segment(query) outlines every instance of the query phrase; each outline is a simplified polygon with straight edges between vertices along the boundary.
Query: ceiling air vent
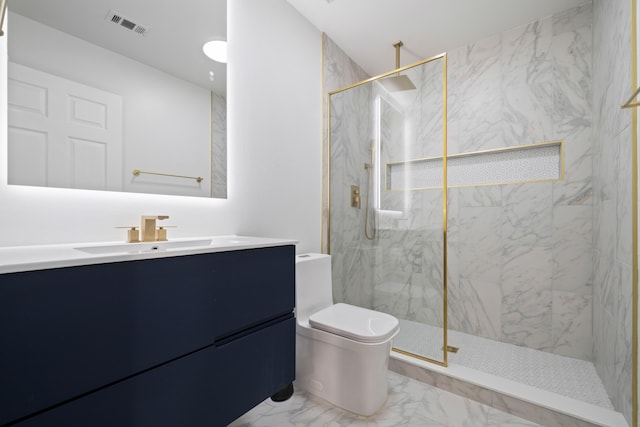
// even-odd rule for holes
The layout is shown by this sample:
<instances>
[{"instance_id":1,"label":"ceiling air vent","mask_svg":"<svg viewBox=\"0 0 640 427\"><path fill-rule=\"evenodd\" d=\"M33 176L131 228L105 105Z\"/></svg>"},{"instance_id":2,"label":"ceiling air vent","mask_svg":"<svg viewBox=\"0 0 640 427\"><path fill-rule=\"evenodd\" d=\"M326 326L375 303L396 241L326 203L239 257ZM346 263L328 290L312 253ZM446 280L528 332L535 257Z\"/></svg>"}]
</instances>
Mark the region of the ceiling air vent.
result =
<instances>
[{"instance_id":1,"label":"ceiling air vent","mask_svg":"<svg viewBox=\"0 0 640 427\"><path fill-rule=\"evenodd\" d=\"M126 29L134 32L138 34L143 36L150 31L150 28L144 26L137 23L133 20L124 16L118 12L111 9L105 19Z\"/></svg>"}]
</instances>

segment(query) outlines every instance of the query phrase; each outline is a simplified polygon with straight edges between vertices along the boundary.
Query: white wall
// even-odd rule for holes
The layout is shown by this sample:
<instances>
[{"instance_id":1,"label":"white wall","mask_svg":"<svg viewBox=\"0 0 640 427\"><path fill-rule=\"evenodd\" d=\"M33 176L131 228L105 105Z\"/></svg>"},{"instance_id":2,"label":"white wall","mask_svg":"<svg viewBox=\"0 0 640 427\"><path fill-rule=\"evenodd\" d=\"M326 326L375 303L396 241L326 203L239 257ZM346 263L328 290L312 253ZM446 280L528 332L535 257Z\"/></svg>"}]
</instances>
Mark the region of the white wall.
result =
<instances>
[{"instance_id":1,"label":"white wall","mask_svg":"<svg viewBox=\"0 0 640 427\"><path fill-rule=\"evenodd\" d=\"M229 75L229 154L233 159L230 172L242 167L242 172L230 176L230 190L234 195L238 190L243 197L238 198L237 220L246 234L272 234L300 239L299 252L320 251L321 171L321 33L313 27L284 0L232 0L228 3Z\"/></svg>"},{"instance_id":2,"label":"white wall","mask_svg":"<svg viewBox=\"0 0 640 427\"><path fill-rule=\"evenodd\" d=\"M299 239L298 252L318 251L320 247L321 127L321 93L320 34L283 0L235 0L228 3L230 53L229 74L229 196L227 200L25 187L7 185L6 37L0 37L0 180L0 246L116 240L124 239L124 231L112 227L137 223L140 214L168 214L172 218L166 222L179 226L169 232L176 237L234 233Z\"/></svg>"}]
</instances>

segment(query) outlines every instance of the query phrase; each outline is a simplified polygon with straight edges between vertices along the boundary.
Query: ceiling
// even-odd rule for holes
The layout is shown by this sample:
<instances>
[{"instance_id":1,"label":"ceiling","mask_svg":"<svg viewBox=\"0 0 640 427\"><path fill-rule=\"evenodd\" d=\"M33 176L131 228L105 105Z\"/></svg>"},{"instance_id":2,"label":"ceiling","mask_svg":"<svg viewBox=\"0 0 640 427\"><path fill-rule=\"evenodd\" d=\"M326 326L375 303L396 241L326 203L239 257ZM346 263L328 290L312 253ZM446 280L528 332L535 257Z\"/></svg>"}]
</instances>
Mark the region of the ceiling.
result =
<instances>
[{"instance_id":1,"label":"ceiling","mask_svg":"<svg viewBox=\"0 0 640 427\"><path fill-rule=\"evenodd\" d=\"M13 0L8 2L9 10L146 64L203 87L210 87L218 93L226 93L226 65L215 62L205 56L202 51L203 43L212 40L226 40L227 27L226 0L190 0L179 5L173 0ZM150 29L143 37L105 19L111 9L127 18ZM215 75L213 85L209 80L209 71L214 71ZM9 21L8 38L11 33Z\"/></svg>"},{"instance_id":2,"label":"ceiling","mask_svg":"<svg viewBox=\"0 0 640 427\"><path fill-rule=\"evenodd\" d=\"M401 67L437 54L460 47L483 38L588 2L588 0L287 0L292 5L316 27L325 33L370 75L374 76L395 69L395 51L392 44L401 39L404 45L401 51Z\"/></svg>"}]
</instances>

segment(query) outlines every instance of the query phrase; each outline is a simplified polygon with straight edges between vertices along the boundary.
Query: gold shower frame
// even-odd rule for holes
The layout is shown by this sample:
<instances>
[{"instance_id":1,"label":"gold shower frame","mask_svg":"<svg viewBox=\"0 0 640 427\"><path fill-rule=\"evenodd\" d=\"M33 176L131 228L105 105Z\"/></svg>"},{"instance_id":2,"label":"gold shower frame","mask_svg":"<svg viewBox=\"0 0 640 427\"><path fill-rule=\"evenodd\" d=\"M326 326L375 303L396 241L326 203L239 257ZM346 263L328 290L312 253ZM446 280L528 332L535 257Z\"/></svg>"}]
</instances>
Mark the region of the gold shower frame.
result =
<instances>
[{"instance_id":1,"label":"gold shower frame","mask_svg":"<svg viewBox=\"0 0 640 427\"><path fill-rule=\"evenodd\" d=\"M637 0L631 0L631 90L635 90L634 94L622 108L630 108L632 115L632 227L632 425L637 427L639 422L638 405L639 396L638 383L638 326L638 306L640 296L638 286L638 213L638 117L637 108L640 104L639 102L631 103L638 93L638 47L638 43Z\"/></svg>"},{"instance_id":2,"label":"gold shower frame","mask_svg":"<svg viewBox=\"0 0 640 427\"><path fill-rule=\"evenodd\" d=\"M331 184L331 96L381 79L433 61L442 60L443 68L443 153L442 157L443 163L443 279L443 360L437 360L395 348L392 351L445 367L448 366L448 348L447 301L447 53L442 53L370 78L327 93L326 104L326 124L327 128L326 139L326 152L324 156L327 174L326 181L326 204L327 208L326 221L326 250L329 255L331 251L330 235L331 231ZM323 83L324 81L324 33L323 35Z\"/></svg>"}]
</instances>

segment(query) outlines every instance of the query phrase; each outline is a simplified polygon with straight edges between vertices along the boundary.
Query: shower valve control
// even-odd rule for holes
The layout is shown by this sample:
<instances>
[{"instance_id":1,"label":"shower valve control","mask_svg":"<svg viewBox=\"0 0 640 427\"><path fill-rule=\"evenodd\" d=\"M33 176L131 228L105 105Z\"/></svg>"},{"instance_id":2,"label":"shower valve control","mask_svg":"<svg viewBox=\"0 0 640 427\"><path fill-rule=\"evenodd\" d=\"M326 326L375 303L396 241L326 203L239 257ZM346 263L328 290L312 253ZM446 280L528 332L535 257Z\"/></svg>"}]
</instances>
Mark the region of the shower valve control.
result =
<instances>
[{"instance_id":1,"label":"shower valve control","mask_svg":"<svg viewBox=\"0 0 640 427\"><path fill-rule=\"evenodd\" d=\"M361 206L360 197L360 190L359 186L353 185L352 184L350 193L351 195L351 207L358 208L359 210Z\"/></svg>"}]
</instances>

